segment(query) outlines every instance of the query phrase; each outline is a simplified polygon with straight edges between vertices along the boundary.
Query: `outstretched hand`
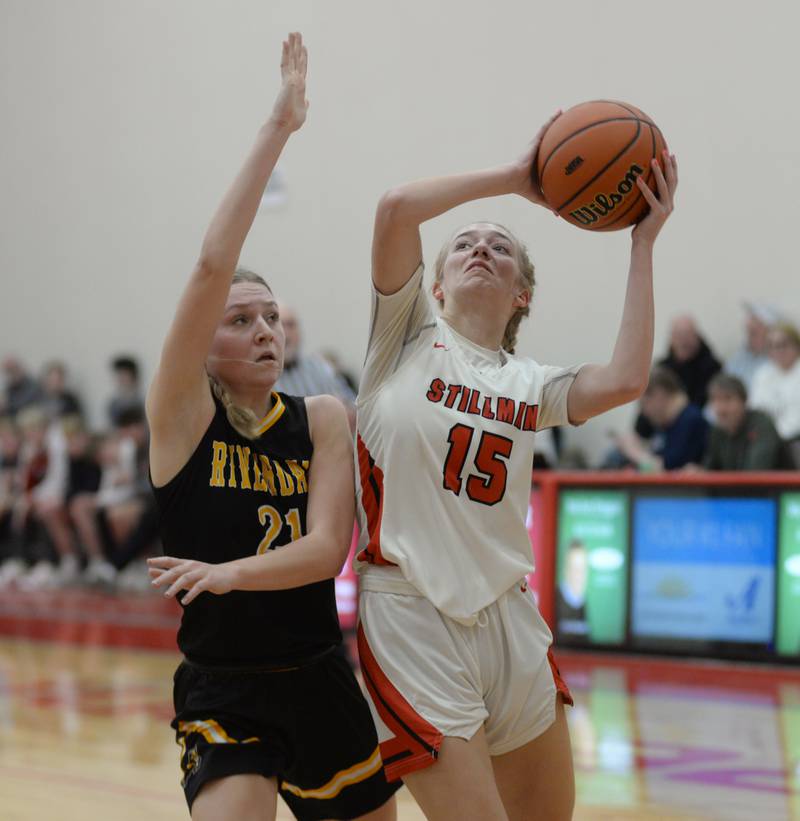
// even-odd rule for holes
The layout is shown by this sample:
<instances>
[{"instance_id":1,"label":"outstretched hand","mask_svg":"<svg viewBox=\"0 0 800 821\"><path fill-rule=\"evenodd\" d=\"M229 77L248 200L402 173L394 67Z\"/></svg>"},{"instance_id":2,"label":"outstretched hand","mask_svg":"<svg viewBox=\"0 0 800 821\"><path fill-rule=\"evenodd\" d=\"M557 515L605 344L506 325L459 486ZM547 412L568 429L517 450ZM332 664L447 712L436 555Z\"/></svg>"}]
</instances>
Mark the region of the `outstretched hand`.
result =
<instances>
[{"instance_id":1,"label":"outstretched hand","mask_svg":"<svg viewBox=\"0 0 800 821\"><path fill-rule=\"evenodd\" d=\"M661 165L655 158L651 162L657 186L658 196L652 192L641 175L636 178L636 183L650 207L648 214L637 224L632 233L633 238L653 242L674 209L674 197L678 182L678 176L677 165L675 156L664 149L662 158L666 171L666 175L662 170Z\"/></svg>"},{"instance_id":2,"label":"outstretched hand","mask_svg":"<svg viewBox=\"0 0 800 821\"><path fill-rule=\"evenodd\" d=\"M281 65L282 86L274 105L271 119L273 123L292 132L298 130L305 121L309 105L306 95L307 53L300 33L291 33L283 45Z\"/></svg>"},{"instance_id":3,"label":"outstretched hand","mask_svg":"<svg viewBox=\"0 0 800 821\"><path fill-rule=\"evenodd\" d=\"M147 559L148 571L154 587L169 585L164 595L168 597L173 597L182 590L188 591L181 600L182 605L187 605L202 592L217 594L224 594L233 590L234 581L233 572L229 563L211 564L198 561L182 559L166 556Z\"/></svg>"},{"instance_id":4,"label":"outstretched hand","mask_svg":"<svg viewBox=\"0 0 800 821\"><path fill-rule=\"evenodd\" d=\"M514 164L514 192L534 203L552 210L545 200L537 177L535 164L537 160L538 151L544 135L547 130L562 113L560 108L540 129L526 150Z\"/></svg>"}]
</instances>

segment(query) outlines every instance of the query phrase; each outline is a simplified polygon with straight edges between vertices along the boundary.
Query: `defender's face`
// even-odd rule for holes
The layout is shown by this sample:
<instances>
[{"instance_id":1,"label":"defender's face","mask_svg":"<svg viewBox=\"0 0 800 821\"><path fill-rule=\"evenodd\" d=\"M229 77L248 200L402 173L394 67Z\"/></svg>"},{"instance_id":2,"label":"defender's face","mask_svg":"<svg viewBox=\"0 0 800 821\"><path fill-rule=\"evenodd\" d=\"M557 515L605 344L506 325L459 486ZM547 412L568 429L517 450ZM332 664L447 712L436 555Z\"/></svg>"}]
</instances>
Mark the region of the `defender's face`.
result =
<instances>
[{"instance_id":1,"label":"defender's face","mask_svg":"<svg viewBox=\"0 0 800 821\"><path fill-rule=\"evenodd\" d=\"M281 373L284 353L284 332L276 302L271 292L261 284L245 282L232 284L221 322L217 328L209 354L207 366L209 373L234 389L262 386L270 389Z\"/></svg>"}]
</instances>

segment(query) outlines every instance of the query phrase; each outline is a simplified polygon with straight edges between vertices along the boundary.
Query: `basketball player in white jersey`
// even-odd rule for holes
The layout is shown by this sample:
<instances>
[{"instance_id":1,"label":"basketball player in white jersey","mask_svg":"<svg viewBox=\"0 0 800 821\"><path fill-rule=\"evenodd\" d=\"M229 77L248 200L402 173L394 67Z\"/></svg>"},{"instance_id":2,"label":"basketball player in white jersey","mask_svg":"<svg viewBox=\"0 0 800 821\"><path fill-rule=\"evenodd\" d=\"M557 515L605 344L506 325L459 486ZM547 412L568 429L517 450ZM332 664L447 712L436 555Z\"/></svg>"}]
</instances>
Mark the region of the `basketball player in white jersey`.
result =
<instances>
[{"instance_id":1,"label":"basketball player in white jersey","mask_svg":"<svg viewBox=\"0 0 800 821\"><path fill-rule=\"evenodd\" d=\"M437 258L431 292L441 311L435 316L424 291L420 224L468 201L513 193L545 205L529 173L545 127L518 162L483 171L412 183L388 191L378 204L374 233L372 278L374 289L370 338L358 402L357 443L358 502L368 545L359 553L360 597L359 649L388 779L403 778L428 819L561 821L572 816L575 781L563 704L572 701L549 652L552 637L524 581L532 566L532 553L525 525L535 431L559 424L577 424L640 396L647 384L653 345L653 245L672 209L678 174L675 157L665 152L661 166L653 160L657 196L640 179L636 181L651 210L633 231L628 286L616 344L609 363L561 369L513 355L517 326L528 312L534 284L533 267L522 244L505 228L485 221L458 229Z\"/></svg>"}]
</instances>

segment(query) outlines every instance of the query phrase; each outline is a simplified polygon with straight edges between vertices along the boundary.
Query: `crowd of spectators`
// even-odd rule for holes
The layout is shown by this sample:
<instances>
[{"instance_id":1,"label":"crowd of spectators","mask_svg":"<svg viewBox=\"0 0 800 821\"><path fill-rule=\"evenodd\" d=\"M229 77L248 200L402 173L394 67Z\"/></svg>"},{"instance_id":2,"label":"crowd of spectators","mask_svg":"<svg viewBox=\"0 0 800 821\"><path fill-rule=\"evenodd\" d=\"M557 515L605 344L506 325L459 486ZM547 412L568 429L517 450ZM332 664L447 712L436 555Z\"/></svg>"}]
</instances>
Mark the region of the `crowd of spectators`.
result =
<instances>
[{"instance_id":1,"label":"crowd of spectators","mask_svg":"<svg viewBox=\"0 0 800 821\"><path fill-rule=\"evenodd\" d=\"M674 470L763 470L788 470L800 468L800 332L775 309L767 305L745 303L745 342L727 362L719 361L691 316L679 316L671 322L669 350L654 366L633 431L617 436L601 467L609 468L633 467L645 471Z\"/></svg>"},{"instance_id":2,"label":"crowd of spectators","mask_svg":"<svg viewBox=\"0 0 800 821\"><path fill-rule=\"evenodd\" d=\"M27 591L80 582L96 585L142 587L148 576L141 565L143 555L156 538L155 519L147 479L147 431L137 363L130 357L117 357L111 363L114 385L106 410L105 433L99 434L89 430L80 397L68 387L68 370L62 362L48 363L37 380L18 358L9 356L1 363L5 389L0 397L0 587L14 584Z\"/></svg>"}]
</instances>

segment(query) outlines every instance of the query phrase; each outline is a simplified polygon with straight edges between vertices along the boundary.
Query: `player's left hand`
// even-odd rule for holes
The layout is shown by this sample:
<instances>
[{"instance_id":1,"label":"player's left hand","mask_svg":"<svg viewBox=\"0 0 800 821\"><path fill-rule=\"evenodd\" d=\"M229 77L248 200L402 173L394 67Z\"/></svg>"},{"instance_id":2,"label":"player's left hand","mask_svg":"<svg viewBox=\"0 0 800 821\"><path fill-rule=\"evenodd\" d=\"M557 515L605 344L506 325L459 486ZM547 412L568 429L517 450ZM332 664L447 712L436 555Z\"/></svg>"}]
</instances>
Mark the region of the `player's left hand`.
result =
<instances>
[{"instance_id":1,"label":"player's left hand","mask_svg":"<svg viewBox=\"0 0 800 821\"><path fill-rule=\"evenodd\" d=\"M661 165L655 158L651 161L658 191L658 196L652 192L641 176L637 177L636 182L642 195L649 204L650 209L646 216L637 224L633 231L633 239L654 242L659 232L674 209L674 197L678 182L677 162L674 155L669 153L665 148L661 158L666 172L662 171Z\"/></svg>"},{"instance_id":2,"label":"player's left hand","mask_svg":"<svg viewBox=\"0 0 800 821\"><path fill-rule=\"evenodd\" d=\"M148 559L148 571L154 587L169 586L164 595L168 597L173 597L182 590L188 591L181 600L181 605L187 605L202 592L209 592L215 594L225 594L234 589L234 573L230 563L213 564L192 560L181 559L165 556Z\"/></svg>"}]
</instances>

